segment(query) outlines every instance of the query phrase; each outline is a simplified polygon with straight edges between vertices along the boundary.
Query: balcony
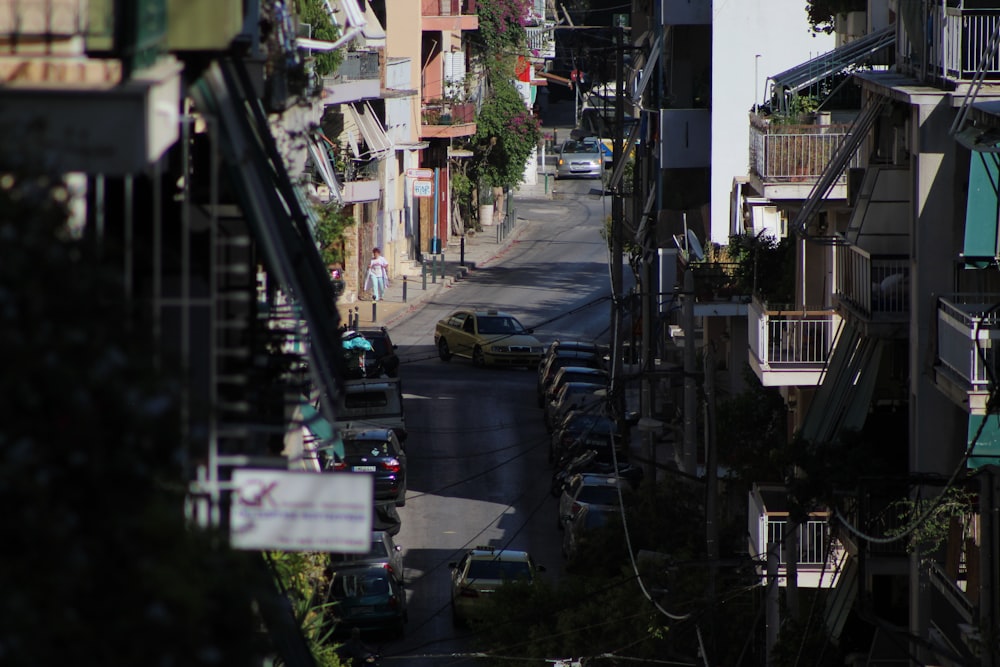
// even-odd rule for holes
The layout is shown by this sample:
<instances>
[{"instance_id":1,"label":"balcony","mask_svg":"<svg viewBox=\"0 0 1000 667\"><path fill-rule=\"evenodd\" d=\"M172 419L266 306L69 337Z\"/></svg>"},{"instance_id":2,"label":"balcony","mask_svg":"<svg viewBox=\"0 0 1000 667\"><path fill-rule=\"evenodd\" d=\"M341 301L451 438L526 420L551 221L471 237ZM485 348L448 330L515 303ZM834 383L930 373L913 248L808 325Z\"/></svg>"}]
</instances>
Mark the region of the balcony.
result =
<instances>
[{"instance_id":1,"label":"balcony","mask_svg":"<svg viewBox=\"0 0 1000 667\"><path fill-rule=\"evenodd\" d=\"M990 391L990 385L996 383L1000 369L996 347L992 340L1000 340L1000 313L992 308L1000 299L998 294L977 293L973 294L956 294L939 297L937 305L937 362L935 366L935 380L938 387L956 403L976 415L986 414L986 406Z\"/></svg>"},{"instance_id":2,"label":"balcony","mask_svg":"<svg viewBox=\"0 0 1000 667\"><path fill-rule=\"evenodd\" d=\"M816 308L798 309L765 303L755 298L749 306L749 363L764 386L818 386L825 369L835 341L839 319L834 310L829 308Z\"/></svg>"},{"instance_id":3,"label":"balcony","mask_svg":"<svg viewBox=\"0 0 1000 667\"><path fill-rule=\"evenodd\" d=\"M420 135L421 139L438 138L450 138L475 135L476 129L476 106L473 102L459 103L453 103L442 101L431 101L423 104L421 110L421 122Z\"/></svg>"},{"instance_id":4,"label":"balcony","mask_svg":"<svg viewBox=\"0 0 1000 667\"><path fill-rule=\"evenodd\" d=\"M700 317L711 316L745 316L747 312L747 305L751 299L749 287L744 284L737 274L738 264L729 262L708 262L693 262L689 266L693 274L695 286L695 315Z\"/></svg>"},{"instance_id":5,"label":"balcony","mask_svg":"<svg viewBox=\"0 0 1000 667\"><path fill-rule=\"evenodd\" d=\"M750 174L752 186L766 198L773 200L805 200L824 171L851 126L847 124L793 124L779 123L756 114L750 114ZM846 199L847 185L846 175L842 175L834 184L828 195L828 199ZM860 159L855 152L847 168L860 166Z\"/></svg>"},{"instance_id":6,"label":"balcony","mask_svg":"<svg viewBox=\"0 0 1000 667\"><path fill-rule=\"evenodd\" d=\"M990 42L1000 20L1000 8L983 8L945 7L943 3L932 3L927 9L928 14L921 25L906 20L905 13L902 20L897 21L898 68L901 72L929 82L940 84L971 84L980 68L984 65L984 79L988 81L1000 80L1000 61L985 48ZM927 38L926 52L909 37L913 33Z\"/></svg>"},{"instance_id":7,"label":"balcony","mask_svg":"<svg viewBox=\"0 0 1000 667\"><path fill-rule=\"evenodd\" d=\"M751 558L758 561L762 584L766 584L766 564L769 544L779 544L779 585L786 585L786 570L788 555L784 539L789 520L789 515L786 491L781 487L755 484L750 492L748 518L748 545ZM844 557L844 548L830 535L828 510L810 512L807 522L798 525L797 556L798 586L810 588L829 588L835 586L840 570L839 565Z\"/></svg>"},{"instance_id":8,"label":"balcony","mask_svg":"<svg viewBox=\"0 0 1000 667\"><path fill-rule=\"evenodd\" d=\"M8 52L0 68L0 79L5 81L0 117L10 158L18 155L59 172L75 171L119 175L142 172L157 161L178 140L182 65L173 58L162 54L166 38L166 22L156 17L164 3L146 3L149 14L157 15L146 22L115 26L117 5L90 3L82 2L64 2L65 13L45 11L33 3L16 3L0 13L0 42Z\"/></svg>"},{"instance_id":9,"label":"balcony","mask_svg":"<svg viewBox=\"0 0 1000 667\"><path fill-rule=\"evenodd\" d=\"M479 26L476 11L476 0L421 0L422 18L422 23L421 27L423 31L468 31L477 30Z\"/></svg>"},{"instance_id":10,"label":"balcony","mask_svg":"<svg viewBox=\"0 0 1000 667\"><path fill-rule=\"evenodd\" d=\"M545 21L539 26L525 26L528 50L533 59L555 59L555 27L556 23L553 21Z\"/></svg>"},{"instance_id":11,"label":"balcony","mask_svg":"<svg viewBox=\"0 0 1000 667\"><path fill-rule=\"evenodd\" d=\"M908 321L910 310L910 263L908 257L900 255L874 255L855 245L840 245L835 249L836 267L835 293L841 305L863 320L867 324L886 324L897 325Z\"/></svg>"},{"instance_id":12,"label":"balcony","mask_svg":"<svg viewBox=\"0 0 1000 667\"><path fill-rule=\"evenodd\" d=\"M346 53L343 61L333 76L323 77L324 91L322 101L324 105L340 104L358 100L377 99L381 96L380 65L380 51L354 51Z\"/></svg>"}]
</instances>

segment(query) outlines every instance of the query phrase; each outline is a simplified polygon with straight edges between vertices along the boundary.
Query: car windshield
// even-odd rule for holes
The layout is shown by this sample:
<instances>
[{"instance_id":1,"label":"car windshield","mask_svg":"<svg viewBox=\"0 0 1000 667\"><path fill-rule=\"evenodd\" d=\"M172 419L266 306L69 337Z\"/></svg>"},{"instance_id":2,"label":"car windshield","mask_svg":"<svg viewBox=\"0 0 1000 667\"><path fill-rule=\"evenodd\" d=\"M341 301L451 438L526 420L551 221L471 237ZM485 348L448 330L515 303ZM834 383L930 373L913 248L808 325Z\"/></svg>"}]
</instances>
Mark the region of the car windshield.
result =
<instances>
[{"instance_id":1,"label":"car windshield","mask_svg":"<svg viewBox=\"0 0 1000 667\"><path fill-rule=\"evenodd\" d=\"M343 574L335 578L331 588L332 595L336 598L352 598L376 595L384 595L390 592L389 583L385 578L377 575L373 576L349 574Z\"/></svg>"},{"instance_id":2,"label":"car windshield","mask_svg":"<svg viewBox=\"0 0 1000 667\"><path fill-rule=\"evenodd\" d=\"M517 334L524 333L524 329L520 323L512 317L496 316L484 316L478 318L478 329L480 334Z\"/></svg>"},{"instance_id":3,"label":"car windshield","mask_svg":"<svg viewBox=\"0 0 1000 667\"><path fill-rule=\"evenodd\" d=\"M531 577L531 569L529 563L524 561L478 560L473 560L469 567L468 577L472 579L510 580L517 579L527 579Z\"/></svg>"},{"instance_id":4,"label":"car windshield","mask_svg":"<svg viewBox=\"0 0 1000 667\"><path fill-rule=\"evenodd\" d=\"M582 153L597 154L601 152L598 144L593 142L587 142L569 141L564 144L563 151L565 153Z\"/></svg>"},{"instance_id":5,"label":"car windshield","mask_svg":"<svg viewBox=\"0 0 1000 667\"><path fill-rule=\"evenodd\" d=\"M614 485L586 485L581 488L576 500L585 503L599 505L617 505L619 501L618 490Z\"/></svg>"}]
</instances>

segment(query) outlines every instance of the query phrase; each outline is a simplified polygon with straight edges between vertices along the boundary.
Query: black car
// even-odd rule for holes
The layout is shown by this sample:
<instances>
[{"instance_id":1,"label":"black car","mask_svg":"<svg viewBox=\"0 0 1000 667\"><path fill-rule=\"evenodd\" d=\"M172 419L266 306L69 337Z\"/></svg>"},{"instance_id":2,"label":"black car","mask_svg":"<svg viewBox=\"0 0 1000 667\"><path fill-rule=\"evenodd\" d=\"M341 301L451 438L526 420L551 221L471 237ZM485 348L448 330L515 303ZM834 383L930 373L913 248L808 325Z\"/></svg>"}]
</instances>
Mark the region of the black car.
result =
<instances>
[{"instance_id":1,"label":"black car","mask_svg":"<svg viewBox=\"0 0 1000 667\"><path fill-rule=\"evenodd\" d=\"M596 450L600 462L612 462L611 444L615 444L615 454L621 461L627 457L627 448L622 434L613 418L596 411L579 411L575 410L568 413L553 430L549 453L549 461L554 463L588 450Z\"/></svg>"},{"instance_id":2,"label":"black car","mask_svg":"<svg viewBox=\"0 0 1000 667\"><path fill-rule=\"evenodd\" d=\"M342 335L342 341L347 359L348 379L371 378L386 376L396 378L399 374L399 359L396 353L397 346L393 343L386 327L345 330Z\"/></svg>"},{"instance_id":3,"label":"black car","mask_svg":"<svg viewBox=\"0 0 1000 667\"><path fill-rule=\"evenodd\" d=\"M328 470L350 472L369 473L374 476L375 501L394 502L396 507L405 507L406 495L406 455L393 429L383 428L343 432L344 459L340 460L333 458L324 466Z\"/></svg>"}]
</instances>

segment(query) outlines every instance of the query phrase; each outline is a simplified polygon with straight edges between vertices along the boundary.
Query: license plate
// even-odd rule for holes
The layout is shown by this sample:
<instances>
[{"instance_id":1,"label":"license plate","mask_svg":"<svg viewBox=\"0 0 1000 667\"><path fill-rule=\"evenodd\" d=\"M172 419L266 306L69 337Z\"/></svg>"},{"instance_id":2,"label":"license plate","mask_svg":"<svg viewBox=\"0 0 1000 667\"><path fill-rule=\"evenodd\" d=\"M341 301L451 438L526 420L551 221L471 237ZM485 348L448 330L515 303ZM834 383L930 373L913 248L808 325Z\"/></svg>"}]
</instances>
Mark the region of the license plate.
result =
<instances>
[{"instance_id":1,"label":"license plate","mask_svg":"<svg viewBox=\"0 0 1000 667\"><path fill-rule=\"evenodd\" d=\"M352 471L359 472L376 472L376 466L372 465L364 465L362 466L354 466Z\"/></svg>"}]
</instances>

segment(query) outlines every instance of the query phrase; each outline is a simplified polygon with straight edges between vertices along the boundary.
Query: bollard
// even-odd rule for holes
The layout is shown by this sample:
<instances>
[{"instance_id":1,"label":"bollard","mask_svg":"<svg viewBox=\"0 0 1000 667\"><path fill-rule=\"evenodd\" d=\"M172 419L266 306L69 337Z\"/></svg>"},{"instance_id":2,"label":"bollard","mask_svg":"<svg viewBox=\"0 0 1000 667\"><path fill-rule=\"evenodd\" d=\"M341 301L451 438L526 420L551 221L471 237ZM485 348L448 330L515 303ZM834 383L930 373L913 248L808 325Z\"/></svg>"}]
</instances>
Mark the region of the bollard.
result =
<instances>
[{"instance_id":1,"label":"bollard","mask_svg":"<svg viewBox=\"0 0 1000 667\"><path fill-rule=\"evenodd\" d=\"M402 299L403 303L407 303L407 277L404 275L402 279Z\"/></svg>"},{"instance_id":2,"label":"bollard","mask_svg":"<svg viewBox=\"0 0 1000 667\"><path fill-rule=\"evenodd\" d=\"M355 329L359 328L359 306L355 306L352 319L353 321L352 328Z\"/></svg>"},{"instance_id":3,"label":"bollard","mask_svg":"<svg viewBox=\"0 0 1000 667\"><path fill-rule=\"evenodd\" d=\"M445 279L445 269L446 271L445 262L445 255L442 251L441 256L441 272L440 276L442 280L442 283Z\"/></svg>"},{"instance_id":4,"label":"bollard","mask_svg":"<svg viewBox=\"0 0 1000 667\"><path fill-rule=\"evenodd\" d=\"M465 267L465 235L463 234L460 238L460 266Z\"/></svg>"},{"instance_id":5,"label":"bollard","mask_svg":"<svg viewBox=\"0 0 1000 667\"><path fill-rule=\"evenodd\" d=\"M427 264L425 260L421 262L422 287L423 291L427 289Z\"/></svg>"},{"instance_id":6,"label":"bollard","mask_svg":"<svg viewBox=\"0 0 1000 667\"><path fill-rule=\"evenodd\" d=\"M371 307L372 314L371 315L371 320L374 324L377 320L377 302L373 299Z\"/></svg>"},{"instance_id":7,"label":"bollard","mask_svg":"<svg viewBox=\"0 0 1000 667\"><path fill-rule=\"evenodd\" d=\"M431 270L432 284L436 284L437 280L437 256L432 254L431 263Z\"/></svg>"}]
</instances>

